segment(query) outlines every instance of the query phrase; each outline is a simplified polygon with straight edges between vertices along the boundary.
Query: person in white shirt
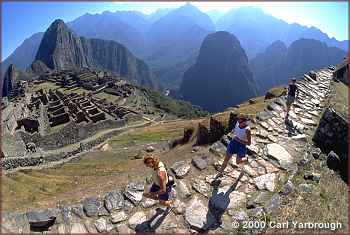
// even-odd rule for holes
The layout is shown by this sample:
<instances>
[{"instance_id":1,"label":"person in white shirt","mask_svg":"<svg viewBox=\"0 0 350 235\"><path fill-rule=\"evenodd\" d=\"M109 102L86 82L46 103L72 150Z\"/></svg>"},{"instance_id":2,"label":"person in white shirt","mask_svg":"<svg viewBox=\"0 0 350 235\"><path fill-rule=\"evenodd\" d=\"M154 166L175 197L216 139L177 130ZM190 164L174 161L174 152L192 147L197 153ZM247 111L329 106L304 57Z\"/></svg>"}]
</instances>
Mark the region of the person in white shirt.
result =
<instances>
[{"instance_id":1,"label":"person in white shirt","mask_svg":"<svg viewBox=\"0 0 350 235\"><path fill-rule=\"evenodd\" d=\"M237 154L236 161L237 164L241 164L243 162L247 161L248 159L246 158L247 148L246 146L251 144L251 134L250 127L247 122L248 121L246 116L242 114L240 114L237 122L231 133L232 138L227 147L226 155L218 174L219 177L223 176L223 173L227 165L233 154Z\"/></svg>"}]
</instances>

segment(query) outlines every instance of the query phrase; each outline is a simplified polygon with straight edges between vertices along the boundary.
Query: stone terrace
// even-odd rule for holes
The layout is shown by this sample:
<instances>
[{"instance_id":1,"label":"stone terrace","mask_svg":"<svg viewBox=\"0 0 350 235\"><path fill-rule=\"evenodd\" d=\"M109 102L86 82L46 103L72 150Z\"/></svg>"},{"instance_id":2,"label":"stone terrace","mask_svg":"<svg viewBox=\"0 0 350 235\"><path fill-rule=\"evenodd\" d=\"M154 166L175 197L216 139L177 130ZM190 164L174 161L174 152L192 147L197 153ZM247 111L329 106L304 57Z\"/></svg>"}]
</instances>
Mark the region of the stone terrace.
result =
<instances>
[{"instance_id":1,"label":"stone terrace","mask_svg":"<svg viewBox=\"0 0 350 235\"><path fill-rule=\"evenodd\" d=\"M3 212L3 222L1 226L4 232L27 232L31 230L64 233L84 233L107 232L132 233L136 232L179 233L202 232L209 231L230 233L239 231L235 223L244 220L262 219L269 215L274 215L279 206L282 197L287 196L295 187L291 182L299 166L318 152L310 153L311 149L309 141L311 135L316 126L324 105L324 101L328 94L332 74L330 70L324 69L311 76L307 75L297 83L301 93L300 98L296 103L295 112L291 112L289 122L284 122L283 106L286 101L282 98L277 100L261 113L257 117L252 124L253 142L249 149L249 161L241 169L232 160L226 169L224 176L219 180L215 178L216 171L222 162L228 140L226 136L208 147L204 146L199 146L192 148L197 156L190 161L179 161L172 164L170 168L176 179L176 185L173 190L172 197L175 201L172 211L156 210L156 201L143 198L142 194L144 189L150 186L148 177L142 182L131 182L101 197L94 197L88 198L75 205L59 205L55 208L44 210L31 210L24 214ZM307 192L312 187L306 183L298 186L301 191Z\"/></svg>"}]
</instances>

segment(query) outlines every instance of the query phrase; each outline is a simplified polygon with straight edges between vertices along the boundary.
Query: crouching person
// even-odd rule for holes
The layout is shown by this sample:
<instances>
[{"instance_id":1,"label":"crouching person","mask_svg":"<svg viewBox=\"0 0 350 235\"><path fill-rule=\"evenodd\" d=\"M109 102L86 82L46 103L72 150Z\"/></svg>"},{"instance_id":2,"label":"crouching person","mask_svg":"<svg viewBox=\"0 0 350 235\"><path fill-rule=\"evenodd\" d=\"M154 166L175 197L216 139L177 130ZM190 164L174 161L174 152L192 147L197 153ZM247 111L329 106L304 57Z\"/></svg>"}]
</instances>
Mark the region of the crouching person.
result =
<instances>
[{"instance_id":1,"label":"crouching person","mask_svg":"<svg viewBox=\"0 0 350 235\"><path fill-rule=\"evenodd\" d=\"M172 180L170 183L169 178L164 163L161 162L158 157L154 156L145 156L143 161L145 165L153 170L152 177L153 183L150 189L150 192L145 192L143 195L148 198L154 199L155 200L159 200L160 204L169 207L171 206L172 202L170 199L170 195L172 188Z\"/></svg>"}]
</instances>

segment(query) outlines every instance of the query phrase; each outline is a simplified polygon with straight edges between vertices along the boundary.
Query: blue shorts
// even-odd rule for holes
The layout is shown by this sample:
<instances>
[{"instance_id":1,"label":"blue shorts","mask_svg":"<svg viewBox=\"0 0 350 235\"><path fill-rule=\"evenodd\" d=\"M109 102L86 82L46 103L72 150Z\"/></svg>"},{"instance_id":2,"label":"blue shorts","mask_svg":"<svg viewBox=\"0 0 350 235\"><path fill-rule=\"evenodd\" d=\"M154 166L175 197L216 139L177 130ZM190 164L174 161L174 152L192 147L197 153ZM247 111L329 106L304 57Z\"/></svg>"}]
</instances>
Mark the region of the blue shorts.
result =
<instances>
[{"instance_id":1,"label":"blue shorts","mask_svg":"<svg viewBox=\"0 0 350 235\"><path fill-rule=\"evenodd\" d=\"M228 156L232 156L233 154L237 154L238 159L239 158L244 158L247 152L247 150L246 145L243 144L233 139L229 142L229 143L227 147L227 151L226 152Z\"/></svg>"},{"instance_id":2,"label":"blue shorts","mask_svg":"<svg viewBox=\"0 0 350 235\"><path fill-rule=\"evenodd\" d=\"M166 192L163 194L159 195L159 199L164 201L168 201L170 197L171 189L172 191L172 186L166 186ZM151 190L149 191L154 193L159 191L160 189L160 187L154 183L153 183L150 189Z\"/></svg>"}]
</instances>

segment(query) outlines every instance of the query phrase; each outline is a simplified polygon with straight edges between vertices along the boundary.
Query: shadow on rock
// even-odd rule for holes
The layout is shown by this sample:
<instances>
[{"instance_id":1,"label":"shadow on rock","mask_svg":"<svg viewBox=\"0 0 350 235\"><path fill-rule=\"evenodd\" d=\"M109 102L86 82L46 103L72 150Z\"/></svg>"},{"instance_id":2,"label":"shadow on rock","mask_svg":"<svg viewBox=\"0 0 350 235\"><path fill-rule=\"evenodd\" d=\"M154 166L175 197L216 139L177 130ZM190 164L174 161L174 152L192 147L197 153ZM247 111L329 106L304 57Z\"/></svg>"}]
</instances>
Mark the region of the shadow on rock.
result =
<instances>
[{"instance_id":1,"label":"shadow on rock","mask_svg":"<svg viewBox=\"0 0 350 235\"><path fill-rule=\"evenodd\" d=\"M226 192L222 192L218 193L221 180L219 180L215 178L211 183L213 187L212 195L210 199L209 198L208 208L209 208L208 212L206 216L207 220L206 232L217 229L221 224L222 222L222 217L228 207L230 203L230 199L229 195L235 190L240 180L243 176L245 172L242 171L237 179L234 183Z\"/></svg>"},{"instance_id":2,"label":"shadow on rock","mask_svg":"<svg viewBox=\"0 0 350 235\"><path fill-rule=\"evenodd\" d=\"M157 208L156 211L156 213L148 220L136 226L135 230L137 234L150 233L155 233L157 228L160 226L168 214L169 214L171 210L172 209L168 208L166 210L160 209L162 208Z\"/></svg>"},{"instance_id":3,"label":"shadow on rock","mask_svg":"<svg viewBox=\"0 0 350 235\"><path fill-rule=\"evenodd\" d=\"M289 136L293 136L297 135L297 132L296 127L293 126L293 122L287 117L284 122L286 130L288 131L288 136L291 137Z\"/></svg>"}]
</instances>

